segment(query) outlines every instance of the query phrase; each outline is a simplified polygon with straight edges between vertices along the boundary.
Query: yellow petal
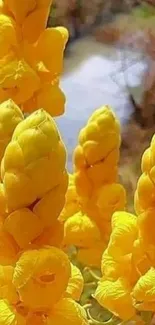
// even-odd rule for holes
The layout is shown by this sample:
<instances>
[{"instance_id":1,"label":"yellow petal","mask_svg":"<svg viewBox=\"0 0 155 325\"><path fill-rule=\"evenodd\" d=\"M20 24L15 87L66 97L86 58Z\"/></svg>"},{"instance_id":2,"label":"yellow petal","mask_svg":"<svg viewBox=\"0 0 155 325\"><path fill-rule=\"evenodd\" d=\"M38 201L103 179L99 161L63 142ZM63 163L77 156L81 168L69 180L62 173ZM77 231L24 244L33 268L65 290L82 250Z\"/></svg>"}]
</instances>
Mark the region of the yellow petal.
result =
<instances>
[{"instance_id":1,"label":"yellow petal","mask_svg":"<svg viewBox=\"0 0 155 325\"><path fill-rule=\"evenodd\" d=\"M3 325L26 325L26 319L16 311L16 309L11 306L6 300L0 300L0 324Z\"/></svg>"},{"instance_id":2,"label":"yellow petal","mask_svg":"<svg viewBox=\"0 0 155 325\"><path fill-rule=\"evenodd\" d=\"M0 161L1 161L5 150L7 145L11 139L13 132L16 127L24 118L24 117L21 111L17 105L11 100L8 100L0 104Z\"/></svg>"},{"instance_id":3,"label":"yellow petal","mask_svg":"<svg viewBox=\"0 0 155 325\"><path fill-rule=\"evenodd\" d=\"M43 227L41 222L37 216L28 209L26 208L22 208L24 209L17 210L9 215L5 221L4 224L4 228L14 239L20 248L24 248L25 247L30 243L37 237L40 235L43 230Z\"/></svg>"},{"instance_id":4,"label":"yellow petal","mask_svg":"<svg viewBox=\"0 0 155 325\"><path fill-rule=\"evenodd\" d=\"M47 325L53 325L51 324L58 325L88 325L88 321L87 321L85 312L83 308L71 299L63 298L65 299L60 300L60 302L53 308L52 312L47 321Z\"/></svg>"},{"instance_id":5,"label":"yellow petal","mask_svg":"<svg viewBox=\"0 0 155 325\"><path fill-rule=\"evenodd\" d=\"M45 228L41 235L36 238L33 242L35 244L39 246L40 247L46 245L58 247L61 247L63 241L64 233L64 226L62 222L58 220L56 220L51 227Z\"/></svg>"},{"instance_id":6,"label":"yellow petal","mask_svg":"<svg viewBox=\"0 0 155 325\"><path fill-rule=\"evenodd\" d=\"M15 263L17 258L17 254L19 251L19 249L16 243L12 237L5 231L3 229L2 224L0 227L0 264L3 265L11 265Z\"/></svg>"},{"instance_id":7,"label":"yellow petal","mask_svg":"<svg viewBox=\"0 0 155 325\"><path fill-rule=\"evenodd\" d=\"M146 303L148 307L150 305L149 310L151 310L150 308L154 308L155 304L155 270L152 266L143 276L142 275L136 284L133 290L133 292L132 294L135 300L136 309L137 308L140 310L144 310L145 306ZM152 309L153 312L154 309Z\"/></svg>"},{"instance_id":8,"label":"yellow petal","mask_svg":"<svg viewBox=\"0 0 155 325\"><path fill-rule=\"evenodd\" d=\"M84 280L82 275L80 271L75 265L71 264L71 276L69 280L69 281L65 295L67 297L69 297L73 299L74 300L79 301L84 287Z\"/></svg>"},{"instance_id":9,"label":"yellow petal","mask_svg":"<svg viewBox=\"0 0 155 325\"><path fill-rule=\"evenodd\" d=\"M117 281L104 280L104 278L99 284L95 293L95 298L101 306L102 306L110 311L115 315L120 318L124 320L128 320L132 318L133 317L135 313L135 309L134 309L132 300L131 295L130 293L131 289L126 281L122 279L118 279Z\"/></svg>"},{"instance_id":10,"label":"yellow petal","mask_svg":"<svg viewBox=\"0 0 155 325\"><path fill-rule=\"evenodd\" d=\"M10 17L6 15L2 14L0 14L0 58L1 58L7 54L12 48L16 48L17 46L17 41L18 43L17 36L18 36L17 33L18 32L17 27L14 20Z\"/></svg>"},{"instance_id":11,"label":"yellow petal","mask_svg":"<svg viewBox=\"0 0 155 325\"><path fill-rule=\"evenodd\" d=\"M53 116L58 116L63 114L64 113L65 97L64 93L62 92L60 88L56 85L48 84L50 85L47 85L40 90L37 95L37 104L38 108L43 107L47 112Z\"/></svg>"},{"instance_id":12,"label":"yellow petal","mask_svg":"<svg viewBox=\"0 0 155 325\"><path fill-rule=\"evenodd\" d=\"M132 249L134 242L137 238L137 231L138 233L137 224L137 218L133 215L126 212L117 212L113 215L112 222L112 226L113 228L108 247L109 254L115 257L123 256L124 255L132 253Z\"/></svg>"},{"instance_id":13,"label":"yellow petal","mask_svg":"<svg viewBox=\"0 0 155 325\"><path fill-rule=\"evenodd\" d=\"M36 0L24 0L22 3L22 7L20 0L4 0L5 5L7 6L10 11L14 16L16 20L19 24L21 24L26 16L32 11L35 9L36 4Z\"/></svg>"},{"instance_id":14,"label":"yellow petal","mask_svg":"<svg viewBox=\"0 0 155 325\"><path fill-rule=\"evenodd\" d=\"M64 236L65 244L68 245L74 245L78 247L87 247L91 246L97 242L100 241L100 232L97 226L88 216L84 215L80 212L66 220L64 228Z\"/></svg>"},{"instance_id":15,"label":"yellow petal","mask_svg":"<svg viewBox=\"0 0 155 325\"><path fill-rule=\"evenodd\" d=\"M27 251L22 254L17 263L15 269L14 273L13 282L16 288L19 293L22 300L28 307L35 309L45 308L49 308L58 301L65 292L67 287L71 271L69 259L62 251L57 248L51 247L42 249Z\"/></svg>"},{"instance_id":16,"label":"yellow petal","mask_svg":"<svg viewBox=\"0 0 155 325\"><path fill-rule=\"evenodd\" d=\"M12 282L14 269L12 266L2 266L1 264L0 269L0 299L6 299L12 304L14 304L18 302L19 300L19 298L15 288Z\"/></svg>"}]
</instances>

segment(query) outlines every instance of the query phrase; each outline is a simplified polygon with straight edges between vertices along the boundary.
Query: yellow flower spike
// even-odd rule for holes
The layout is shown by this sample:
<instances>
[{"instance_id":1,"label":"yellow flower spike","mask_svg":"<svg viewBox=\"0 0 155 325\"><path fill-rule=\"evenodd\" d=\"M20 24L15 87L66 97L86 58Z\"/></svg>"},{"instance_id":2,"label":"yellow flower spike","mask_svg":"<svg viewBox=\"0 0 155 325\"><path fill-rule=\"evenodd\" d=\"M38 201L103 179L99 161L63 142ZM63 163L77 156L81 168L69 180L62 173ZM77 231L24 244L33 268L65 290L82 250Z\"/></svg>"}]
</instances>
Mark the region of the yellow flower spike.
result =
<instances>
[{"instance_id":1,"label":"yellow flower spike","mask_svg":"<svg viewBox=\"0 0 155 325\"><path fill-rule=\"evenodd\" d=\"M11 266L4 266L0 265L0 299L7 299L11 304L15 304L19 301L19 297L17 293L15 288L12 283L14 268Z\"/></svg>"},{"instance_id":2,"label":"yellow flower spike","mask_svg":"<svg viewBox=\"0 0 155 325\"><path fill-rule=\"evenodd\" d=\"M131 253L134 242L137 238L138 233L137 224L137 220L136 216L133 215L126 212L117 212L113 215L112 220L112 232L110 238L110 240L108 246L108 253L114 257L126 255Z\"/></svg>"},{"instance_id":3,"label":"yellow flower spike","mask_svg":"<svg viewBox=\"0 0 155 325\"><path fill-rule=\"evenodd\" d=\"M20 248L24 248L36 238L40 235L43 230L43 227L41 222L37 215L36 215L26 208L22 208L24 209L17 210L9 215L4 222L4 228L14 239Z\"/></svg>"},{"instance_id":4,"label":"yellow flower spike","mask_svg":"<svg viewBox=\"0 0 155 325\"><path fill-rule=\"evenodd\" d=\"M0 60L0 87L4 91L6 95L6 99L10 99L9 98L13 99L16 104L21 104L23 103L31 97L35 91L37 91L40 87L40 80L36 73L27 63L23 58L19 59L13 54L15 53L9 53L1 59ZM3 96L2 99L3 101Z\"/></svg>"},{"instance_id":5,"label":"yellow flower spike","mask_svg":"<svg viewBox=\"0 0 155 325\"><path fill-rule=\"evenodd\" d=\"M0 183L0 214L1 216L5 216L7 213L7 209L8 211L7 206L7 200L6 195L5 193L3 184Z\"/></svg>"},{"instance_id":6,"label":"yellow flower spike","mask_svg":"<svg viewBox=\"0 0 155 325\"><path fill-rule=\"evenodd\" d=\"M44 196L41 200L36 203L33 209L33 211L40 219L44 227L49 227L54 224L56 220L59 216L65 204L65 194L67 190L68 179L67 174L68 173L64 173L64 176L61 183L46 194Z\"/></svg>"},{"instance_id":7,"label":"yellow flower spike","mask_svg":"<svg viewBox=\"0 0 155 325\"><path fill-rule=\"evenodd\" d=\"M84 280L82 275L80 271L75 265L71 264L71 276L69 280L68 286L67 287L65 295L66 297L71 298L76 301L79 301L82 293L83 292L84 284Z\"/></svg>"},{"instance_id":8,"label":"yellow flower spike","mask_svg":"<svg viewBox=\"0 0 155 325\"><path fill-rule=\"evenodd\" d=\"M51 314L47 320L47 325L72 325L88 325L88 323L86 315L84 308L83 308L74 301L73 300L68 298L63 298L65 299L60 300L57 305L56 304L51 312Z\"/></svg>"},{"instance_id":9,"label":"yellow flower spike","mask_svg":"<svg viewBox=\"0 0 155 325\"><path fill-rule=\"evenodd\" d=\"M80 207L79 198L76 191L75 182L75 178L73 174L69 174L69 182L67 191L66 196L66 200L65 205L59 217L59 219L63 221L63 222L67 220L67 219L75 214L79 211L80 211Z\"/></svg>"},{"instance_id":10,"label":"yellow flower spike","mask_svg":"<svg viewBox=\"0 0 155 325\"><path fill-rule=\"evenodd\" d=\"M94 296L100 305L112 312L115 315L125 321L130 320L135 314L135 310L133 306L133 303L132 298L130 293L131 289L128 283L125 279L121 278L117 279L119 280L113 281L107 280L103 278L99 284L96 291Z\"/></svg>"},{"instance_id":11,"label":"yellow flower spike","mask_svg":"<svg viewBox=\"0 0 155 325\"><path fill-rule=\"evenodd\" d=\"M11 305L7 300L0 300L0 312L1 310L0 317L0 324L3 325L26 325L26 318L16 310L16 308Z\"/></svg>"},{"instance_id":12,"label":"yellow flower spike","mask_svg":"<svg viewBox=\"0 0 155 325\"><path fill-rule=\"evenodd\" d=\"M64 241L66 245L74 245L78 247L89 247L96 243L100 241L101 237L100 236L100 232L96 224L86 215L84 215L80 212L78 212L78 213L67 219L64 226Z\"/></svg>"},{"instance_id":13,"label":"yellow flower spike","mask_svg":"<svg viewBox=\"0 0 155 325\"><path fill-rule=\"evenodd\" d=\"M100 268L102 255L106 247L106 243L102 241L100 241L91 247L87 248L82 248L78 249L77 255L77 259L81 264L86 265L89 267L91 267Z\"/></svg>"},{"instance_id":14,"label":"yellow flower spike","mask_svg":"<svg viewBox=\"0 0 155 325\"><path fill-rule=\"evenodd\" d=\"M88 121L86 128L82 129L79 135L79 143L83 148L85 157L87 162L90 166L101 160L105 159L108 154L117 147L119 148L120 144L120 128L119 123L109 107L105 106L95 111L95 112ZM104 147L103 145L104 142Z\"/></svg>"},{"instance_id":15,"label":"yellow flower spike","mask_svg":"<svg viewBox=\"0 0 155 325\"><path fill-rule=\"evenodd\" d=\"M64 226L62 222L58 220L56 220L51 227L45 228L41 235L36 238L33 242L35 244L39 247L47 245L51 246L60 247L62 246L62 244L64 236Z\"/></svg>"},{"instance_id":16,"label":"yellow flower spike","mask_svg":"<svg viewBox=\"0 0 155 325\"><path fill-rule=\"evenodd\" d=\"M33 203L38 199L43 197L47 192L51 190L62 182L65 176L66 152L55 124L50 115L43 110L38 110L19 124L16 128L13 135L12 140L7 147L5 152L3 166L3 177L4 187L7 195L9 208L10 210L14 210L31 205ZM18 151L18 160L17 155L13 158L14 154L12 149L12 145L16 150L16 154ZM12 173L12 169L17 172ZM64 181L66 185L68 183ZM64 197L65 195L65 190L64 191Z\"/></svg>"},{"instance_id":17,"label":"yellow flower spike","mask_svg":"<svg viewBox=\"0 0 155 325\"><path fill-rule=\"evenodd\" d=\"M67 256L60 249L53 247L45 248L34 250L29 250L23 253L16 264L14 272L13 281L14 286L15 285L16 289L19 294L21 299L25 305L35 310L46 310L59 301L61 297L65 292L67 287L71 272L70 262Z\"/></svg>"},{"instance_id":18,"label":"yellow flower spike","mask_svg":"<svg viewBox=\"0 0 155 325\"><path fill-rule=\"evenodd\" d=\"M140 278L133 289L132 295L135 301L135 305L138 310L141 310L154 311L155 303L155 270L153 267L149 269L147 273L146 273L142 276Z\"/></svg>"},{"instance_id":19,"label":"yellow flower spike","mask_svg":"<svg viewBox=\"0 0 155 325\"><path fill-rule=\"evenodd\" d=\"M21 111L15 103L11 100L8 100L0 104L0 160L1 162L5 150L7 145L10 141L15 128L24 118L24 117Z\"/></svg>"}]
</instances>

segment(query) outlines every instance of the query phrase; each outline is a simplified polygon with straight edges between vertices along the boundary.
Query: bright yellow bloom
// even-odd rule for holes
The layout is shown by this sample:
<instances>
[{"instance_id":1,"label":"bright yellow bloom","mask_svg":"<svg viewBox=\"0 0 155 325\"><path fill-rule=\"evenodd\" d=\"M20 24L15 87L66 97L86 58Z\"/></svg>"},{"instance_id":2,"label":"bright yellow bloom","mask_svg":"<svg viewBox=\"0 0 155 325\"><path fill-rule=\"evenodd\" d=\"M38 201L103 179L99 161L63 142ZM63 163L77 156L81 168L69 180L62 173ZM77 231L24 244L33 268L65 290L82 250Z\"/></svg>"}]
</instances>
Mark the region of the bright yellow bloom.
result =
<instances>
[{"instance_id":1,"label":"bright yellow bloom","mask_svg":"<svg viewBox=\"0 0 155 325\"><path fill-rule=\"evenodd\" d=\"M32 203L46 195L46 193L52 190L64 180L65 186L59 186L63 189L63 193L66 187L66 175L64 178L66 157L66 152L55 124L49 115L43 110L39 110L17 125L11 141L7 147L5 152L3 164L3 173L2 177L8 201L9 210L14 210L31 205ZM45 198L46 204L48 204L46 196ZM41 173L43 169L45 173ZM42 211L41 206L40 209Z\"/></svg>"},{"instance_id":2,"label":"bright yellow bloom","mask_svg":"<svg viewBox=\"0 0 155 325\"><path fill-rule=\"evenodd\" d=\"M15 103L20 105L21 104L28 100L33 94L36 91L40 88L40 80L38 75L37 74L31 67L22 57L19 60L17 57L13 52L11 52L7 54L7 55L0 59L0 87L2 90L1 94L0 101L11 98Z\"/></svg>"},{"instance_id":3,"label":"bright yellow bloom","mask_svg":"<svg viewBox=\"0 0 155 325\"><path fill-rule=\"evenodd\" d=\"M88 165L93 165L101 160L105 159L112 150L115 150L116 146L119 148L120 142L120 126L114 115L108 106L104 106L94 112L90 118L85 128L81 130L79 137L79 144L83 147L84 155Z\"/></svg>"},{"instance_id":4,"label":"bright yellow bloom","mask_svg":"<svg viewBox=\"0 0 155 325\"><path fill-rule=\"evenodd\" d=\"M17 210L10 214L7 218L4 223L4 228L14 239L20 248L24 248L35 239L35 238L39 236L43 230L43 227L41 222L37 215L36 215L26 208L22 208L24 209Z\"/></svg>"},{"instance_id":5,"label":"bright yellow bloom","mask_svg":"<svg viewBox=\"0 0 155 325\"><path fill-rule=\"evenodd\" d=\"M150 245L155 245L155 231L153 226L155 218L155 211L154 209L150 209L146 211L139 215L138 220L139 235L140 239L145 247L148 248L149 248Z\"/></svg>"},{"instance_id":6,"label":"bright yellow bloom","mask_svg":"<svg viewBox=\"0 0 155 325\"><path fill-rule=\"evenodd\" d=\"M71 264L71 277L70 277L68 285L66 291L65 296L68 297L72 298L74 300L79 301L84 287L84 280L82 275L80 271L75 265Z\"/></svg>"},{"instance_id":7,"label":"bright yellow bloom","mask_svg":"<svg viewBox=\"0 0 155 325\"><path fill-rule=\"evenodd\" d=\"M18 48L18 43L20 40L20 31L14 20L10 17L4 14L1 14L0 12L0 58L1 58L10 52L10 50L14 49L16 52L17 46Z\"/></svg>"},{"instance_id":8,"label":"bright yellow bloom","mask_svg":"<svg viewBox=\"0 0 155 325\"><path fill-rule=\"evenodd\" d=\"M63 298L65 299L60 300L57 305L55 305L51 313L51 314L47 320L47 325L72 325L88 325L88 321L87 320L85 310L73 300L68 298Z\"/></svg>"},{"instance_id":9,"label":"bright yellow bloom","mask_svg":"<svg viewBox=\"0 0 155 325\"><path fill-rule=\"evenodd\" d=\"M125 255L131 253L134 242L137 238L137 220L136 216L133 215L126 212L117 212L113 215L112 220L112 232L110 238L110 240L108 246L108 251L112 256L117 257Z\"/></svg>"},{"instance_id":10,"label":"bright yellow bloom","mask_svg":"<svg viewBox=\"0 0 155 325\"><path fill-rule=\"evenodd\" d=\"M148 255L146 251L145 250L144 246L143 246L141 241L138 239L136 240L135 240L132 251L132 256L133 264L135 267L139 275L139 276L143 275L150 269L151 265L151 260L150 260Z\"/></svg>"},{"instance_id":11,"label":"bright yellow bloom","mask_svg":"<svg viewBox=\"0 0 155 325\"><path fill-rule=\"evenodd\" d=\"M70 276L71 272L70 263L68 257L62 251L57 248L52 247L48 247L37 250L32 250L24 252L21 256L16 264L14 272L13 281L14 286L15 285L16 289L25 305L35 310L40 309L45 309L51 308L53 304L57 303L66 290Z\"/></svg>"},{"instance_id":12,"label":"bright yellow bloom","mask_svg":"<svg viewBox=\"0 0 155 325\"><path fill-rule=\"evenodd\" d=\"M113 281L107 280L103 278L99 284L95 293L95 299L97 300L100 305L109 310L115 315L119 317L124 320L128 320L134 316L135 314L135 308L134 310L131 294L131 289L128 283L125 279L121 278L117 279L119 280Z\"/></svg>"},{"instance_id":13,"label":"bright yellow bloom","mask_svg":"<svg viewBox=\"0 0 155 325\"><path fill-rule=\"evenodd\" d=\"M44 229L40 236L39 236L32 242L35 244L39 247L46 245L57 247L61 247L62 245L63 240L64 236L64 226L62 222L58 220L56 220L51 227L48 227Z\"/></svg>"},{"instance_id":14,"label":"bright yellow bloom","mask_svg":"<svg viewBox=\"0 0 155 325\"><path fill-rule=\"evenodd\" d=\"M1 161L5 151L6 147L10 141L15 128L19 123L20 122L24 119L23 115L21 111L18 107L11 99L0 104L0 161Z\"/></svg>"},{"instance_id":15,"label":"bright yellow bloom","mask_svg":"<svg viewBox=\"0 0 155 325\"><path fill-rule=\"evenodd\" d=\"M153 267L149 269L148 272L143 275L138 281L133 290L133 292L132 294L135 300L135 305L138 310L154 311L155 305L155 270Z\"/></svg>"},{"instance_id":16,"label":"bright yellow bloom","mask_svg":"<svg viewBox=\"0 0 155 325\"><path fill-rule=\"evenodd\" d=\"M64 241L66 245L74 245L78 247L89 247L95 244L100 241L101 237L100 236L100 232L97 226L88 216L84 215L80 212L78 212L78 213L67 219L65 223L64 230Z\"/></svg>"}]
</instances>

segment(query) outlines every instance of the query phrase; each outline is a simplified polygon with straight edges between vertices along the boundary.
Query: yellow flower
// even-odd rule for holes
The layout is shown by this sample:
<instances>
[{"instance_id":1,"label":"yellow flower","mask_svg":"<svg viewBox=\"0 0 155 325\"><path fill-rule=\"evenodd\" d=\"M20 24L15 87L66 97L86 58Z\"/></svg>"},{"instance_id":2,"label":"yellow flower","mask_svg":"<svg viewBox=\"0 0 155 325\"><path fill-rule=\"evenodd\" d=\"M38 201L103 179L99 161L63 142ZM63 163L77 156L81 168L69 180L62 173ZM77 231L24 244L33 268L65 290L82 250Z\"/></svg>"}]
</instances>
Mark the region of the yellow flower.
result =
<instances>
[{"instance_id":1,"label":"yellow flower","mask_svg":"<svg viewBox=\"0 0 155 325\"><path fill-rule=\"evenodd\" d=\"M103 275L112 280L116 280L120 277L125 277L128 273L128 278L130 278L131 271L132 265L131 267L131 262L132 254L125 255L117 258L112 257L108 252L108 250L106 249L103 254L101 262L101 270Z\"/></svg>"},{"instance_id":2,"label":"yellow flower","mask_svg":"<svg viewBox=\"0 0 155 325\"><path fill-rule=\"evenodd\" d=\"M7 55L0 59L0 87L3 91L0 95L1 95L0 99L1 103L4 99L8 99L10 98L14 100L16 104L21 104L28 100L32 96L34 92L38 90L40 86L40 80L37 74L31 67L22 57L19 60L14 53L11 52L7 54Z\"/></svg>"},{"instance_id":3,"label":"yellow flower","mask_svg":"<svg viewBox=\"0 0 155 325\"><path fill-rule=\"evenodd\" d=\"M100 241L100 232L97 226L88 216L84 215L80 212L78 212L78 213L67 219L65 223L64 230L64 241L66 245L74 245L78 247L89 247L96 243Z\"/></svg>"},{"instance_id":4,"label":"yellow flower","mask_svg":"<svg viewBox=\"0 0 155 325\"><path fill-rule=\"evenodd\" d=\"M33 211L40 219L42 223L45 227L49 227L53 225L53 224L59 216L64 206L65 202L65 194L67 190L68 180L68 176L66 172L66 170L62 176L62 178L61 183L45 194L43 198L37 202L34 206Z\"/></svg>"},{"instance_id":5,"label":"yellow flower","mask_svg":"<svg viewBox=\"0 0 155 325\"><path fill-rule=\"evenodd\" d=\"M74 301L73 300L68 298L63 298L65 299L60 300L57 305L55 305L51 313L51 314L47 320L47 325L72 325L88 325L88 320L87 322L86 314L83 308Z\"/></svg>"},{"instance_id":6,"label":"yellow flower","mask_svg":"<svg viewBox=\"0 0 155 325\"><path fill-rule=\"evenodd\" d=\"M11 99L0 104L0 161L1 161L3 156L7 145L10 141L14 130L19 123L20 122L24 119L24 117L21 111L18 107Z\"/></svg>"},{"instance_id":7,"label":"yellow flower","mask_svg":"<svg viewBox=\"0 0 155 325\"><path fill-rule=\"evenodd\" d=\"M12 282L14 270L15 269L11 266L2 266L1 264L0 269L0 299L7 299L11 304L15 304L19 301L19 297L14 286Z\"/></svg>"},{"instance_id":8,"label":"yellow flower","mask_svg":"<svg viewBox=\"0 0 155 325\"><path fill-rule=\"evenodd\" d=\"M63 240L64 236L64 226L62 222L58 220L56 220L51 227L49 227L45 228L41 235L36 238L33 242L35 244L39 247L46 245L57 247L61 247L62 245Z\"/></svg>"},{"instance_id":9,"label":"yellow flower","mask_svg":"<svg viewBox=\"0 0 155 325\"><path fill-rule=\"evenodd\" d=\"M14 210L31 205L32 203L46 195L50 191L60 184L64 180L65 184L62 185L62 188L66 188L67 183L66 180L65 165L66 161L66 152L55 124L50 115L49 115L43 110L39 110L17 125L11 141L7 147L5 152L3 164L3 175L2 175L4 186L8 201L9 210ZM63 189L64 195L66 190ZM46 203L47 203L46 197L45 199Z\"/></svg>"},{"instance_id":10,"label":"yellow flower","mask_svg":"<svg viewBox=\"0 0 155 325\"><path fill-rule=\"evenodd\" d=\"M26 208L22 208L24 209L17 210L10 214L4 222L4 228L14 239L20 248L25 248L30 243L37 237L40 235L43 230L42 224L37 215L36 215Z\"/></svg>"},{"instance_id":11,"label":"yellow flower","mask_svg":"<svg viewBox=\"0 0 155 325\"><path fill-rule=\"evenodd\" d=\"M150 269L151 265L151 260L150 260L148 255L143 244L142 243L138 238L137 240L135 240L132 251L132 256L133 264L138 272L139 276L139 277L144 274Z\"/></svg>"},{"instance_id":12,"label":"yellow flower","mask_svg":"<svg viewBox=\"0 0 155 325\"><path fill-rule=\"evenodd\" d=\"M128 320L132 318L135 314L135 310L133 306L133 303L132 298L130 293L131 289L128 283L122 278L117 279L119 280L113 281L107 280L103 278L101 282L99 284L95 293L95 298L101 306L102 306L110 311L115 315L120 318L124 320Z\"/></svg>"},{"instance_id":13,"label":"yellow flower","mask_svg":"<svg viewBox=\"0 0 155 325\"><path fill-rule=\"evenodd\" d=\"M69 260L65 253L57 248L52 247L35 250L29 250L23 253L16 264L14 272L13 281L14 286L15 285L16 289L19 294L21 299L25 305L35 310L45 309L51 308L53 304L57 303L66 290L70 276L71 269Z\"/></svg>"},{"instance_id":14,"label":"yellow flower","mask_svg":"<svg viewBox=\"0 0 155 325\"><path fill-rule=\"evenodd\" d=\"M138 310L154 311L155 305L155 269L152 267L142 276L140 278L133 289L132 295L135 300L135 305Z\"/></svg>"},{"instance_id":15,"label":"yellow flower","mask_svg":"<svg viewBox=\"0 0 155 325\"><path fill-rule=\"evenodd\" d=\"M124 188L122 185L115 183L111 184L108 184L103 186L99 189L97 193L96 204L98 208L98 212L100 213L100 218L110 221L111 219L111 217L115 211L122 211L124 208L126 204L126 193Z\"/></svg>"},{"instance_id":16,"label":"yellow flower","mask_svg":"<svg viewBox=\"0 0 155 325\"><path fill-rule=\"evenodd\" d=\"M84 287L84 280L82 275L80 271L75 265L71 264L71 277L70 277L68 285L66 291L65 296L68 297L72 298L74 300L79 301Z\"/></svg>"},{"instance_id":17,"label":"yellow flower","mask_svg":"<svg viewBox=\"0 0 155 325\"><path fill-rule=\"evenodd\" d=\"M155 188L154 184L147 173L143 173L138 180L137 189L135 193L135 209L137 213L138 214L142 212L147 209L155 206Z\"/></svg>"},{"instance_id":18,"label":"yellow flower","mask_svg":"<svg viewBox=\"0 0 155 325\"><path fill-rule=\"evenodd\" d=\"M97 162L106 158L110 152L120 146L120 126L118 121L108 106L104 106L94 112L88 122L85 128L80 131L79 138L79 143L83 148L84 153L86 161L90 166L95 164Z\"/></svg>"},{"instance_id":19,"label":"yellow flower","mask_svg":"<svg viewBox=\"0 0 155 325\"><path fill-rule=\"evenodd\" d=\"M138 233L137 226L137 220L136 216L133 215L126 212L115 212L112 218L112 232L110 238L110 240L108 246L108 253L114 257L126 255L131 253L134 242L137 238Z\"/></svg>"}]
</instances>

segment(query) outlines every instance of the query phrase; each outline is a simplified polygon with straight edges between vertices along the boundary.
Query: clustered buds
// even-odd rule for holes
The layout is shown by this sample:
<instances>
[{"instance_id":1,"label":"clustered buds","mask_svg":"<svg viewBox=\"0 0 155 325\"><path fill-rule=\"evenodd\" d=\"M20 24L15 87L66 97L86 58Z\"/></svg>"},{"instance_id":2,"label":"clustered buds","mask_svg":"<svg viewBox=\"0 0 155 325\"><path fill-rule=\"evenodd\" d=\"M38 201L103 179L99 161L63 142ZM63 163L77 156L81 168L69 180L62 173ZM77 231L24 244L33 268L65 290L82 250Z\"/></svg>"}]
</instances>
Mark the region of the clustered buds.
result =
<instances>
[{"instance_id":1,"label":"clustered buds","mask_svg":"<svg viewBox=\"0 0 155 325\"><path fill-rule=\"evenodd\" d=\"M153 314L155 309L155 231L153 226L155 214L155 195L154 176L155 162L154 157L155 137L153 137L150 147L145 151L142 160L142 175L140 176L135 194L135 209L138 216L132 215L126 212L115 212L112 218L112 231L108 245L102 256L101 271L102 269L102 278L98 285L95 296L100 305L108 309L116 316L126 321L132 319L138 322L140 315L143 320L143 312Z\"/></svg>"},{"instance_id":2,"label":"clustered buds","mask_svg":"<svg viewBox=\"0 0 155 325\"><path fill-rule=\"evenodd\" d=\"M46 28L47 21L52 0L23 0L21 5L21 0L1 0L0 7L0 103L11 98L25 112L31 112L42 107L53 116L61 115L64 111L65 97L59 86L59 81L63 66L63 54L68 38L68 33L66 29L62 27L52 28Z\"/></svg>"},{"instance_id":3,"label":"clustered buds","mask_svg":"<svg viewBox=\"0 0 155 325\"><path fill-rule=\"evenodd\" d=\"M71 264L68 257L60 248L63 241L64 232L62 223L58 218L64 205L68 182L68 176L65 168L66 162L66 151L63 143L54 121L48 113L42 109L38 110L25 119L20 109L10 100L1 104L0 116L2 135L6 133L1 150L3 156L1 163L0 206L0 309L0 324L12 324L11 318L16 325L43 324L71 324L74 318L76 325L87 325L85 312L77 303L83 290L83 278L77 267Z\"/></svg>"},{"instance_id":4,"label":"clustered buds","mask_svg":"<svg viewBox=\"0 0 155 325\"><path fill-rule=\"evenodd\" d=\"M91 266L100 266L102 253L105 248L108 241L111 230L111 216L115 211L124 209L126 202L126 194L123 186L118 183L118 166L120 142L120 126L118 121L108 106L104 106L94 112L83 129L79 132L79 143L75 149L73 161L74 165L74 174L70 176L70 180L66 200L66 205L60 217L65 221L65 232L64 245L74 245L78 248L77 257L81 263Z\"/></svg>"}]
</instances>

